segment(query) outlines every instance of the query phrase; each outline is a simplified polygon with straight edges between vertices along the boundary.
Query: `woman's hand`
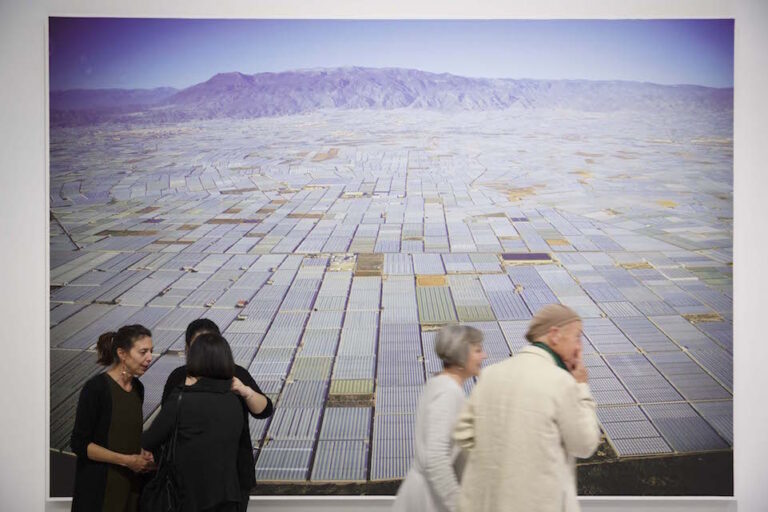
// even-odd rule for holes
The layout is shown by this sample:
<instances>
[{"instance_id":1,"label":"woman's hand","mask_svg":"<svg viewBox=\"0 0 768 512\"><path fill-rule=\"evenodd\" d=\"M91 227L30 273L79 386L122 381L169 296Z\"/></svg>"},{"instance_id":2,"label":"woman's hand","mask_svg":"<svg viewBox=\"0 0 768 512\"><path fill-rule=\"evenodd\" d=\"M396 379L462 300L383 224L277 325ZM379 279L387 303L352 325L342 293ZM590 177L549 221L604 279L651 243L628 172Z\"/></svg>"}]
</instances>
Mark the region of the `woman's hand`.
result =
<instances>
[{"instance_id":1,"label":"woman's hand","mask_svg":"<svg viewBox=\"0 0 768 512\"><path fill-rule=\"evenodd\" d=\"M254 415L259 414L268 406L268 400L265 396L249 386L245 385L237 377L233 377L232 380L231 390L243 399L249 411Z\"/></svg>"},{"instance_id":2,"label":"woman's hand","mask_svg":"<svg viewBox=\"0 0 768 512\"><path fill-rule=\"evenodd\" d=\"M132 472L140 473L152 471L156 468L152 453L144 450L137 454L125 454L113 451L91 442L87 446L87 457L91 460L129 468Z\"/></svg>"},{"instance_id":3,"label":"woman's hand","mask_svg":"<svg viewBox=\"0 0 768 512\"><path fill-rule=\"evenodd\" d=\"M149 464L147 471L151 472L156 470L157 466L154 460L154 456L152 452L142 449L140 454Z\"/></svg>"},{"instance_id":4,"label":"woman's hand","mask_svg":"<svg viewBox=\"0 0 768 512\"><path fill-rule=\"evenodd\" d=\"M248 400L255 391L251 388L242 383L237 377L233 377L232 380L231 390L236 394L242 397L243 399Z\"/></svg>"},{"instance_id":5,"label":"woman's hand","mask_svg":"<svg viewBox=\"0 0 768 512\"><path fill-rule=\"evenodd\" d=\"M142 449L140 455L151 462L154 463L154 457L153 452Z\"/></svg>"},{"instance_id":6,"label":"woman's hand","mask_svg":"<svg viewBox=\"0 0 768 512\"><path fill-rule=\"evenodd\" d=\"M138 454L126 455L125 466L135 473L143 473L151 471L155 469L155 465L151 453L148 458L144 453Z\"/></svg>"}]
</instances>

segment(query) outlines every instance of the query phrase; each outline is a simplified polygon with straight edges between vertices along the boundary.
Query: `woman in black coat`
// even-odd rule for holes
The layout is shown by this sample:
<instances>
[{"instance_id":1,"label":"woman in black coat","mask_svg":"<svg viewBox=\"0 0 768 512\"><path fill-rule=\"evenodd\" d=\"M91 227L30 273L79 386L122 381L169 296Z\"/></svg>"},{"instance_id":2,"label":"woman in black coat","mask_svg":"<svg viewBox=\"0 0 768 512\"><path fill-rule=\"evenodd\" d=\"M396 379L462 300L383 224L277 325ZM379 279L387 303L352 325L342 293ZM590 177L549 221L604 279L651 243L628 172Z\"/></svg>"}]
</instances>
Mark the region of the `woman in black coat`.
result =
<instances>
[{"instance_id":1,"label":"woman in black coat","mask_svg":"<svg viewBox=\"0 0 768 512\"><path fill-rule=\"evenodd\" d=\"M269 418L273 413L273 405L271 400L263 393L247 369L235 364L232 382L232 391L239 396L245 414L257 419ZM242 501L241 512L247 510L251 490L256 485L254 456L249 423L245 421L241 432L238 459L238 470ZM206 333L221 334L219 327L211 320L207 318L201 318L193 321L187 326L185 337L187 355L192 344L196 338ZM187 375L187 365L182 365L171 372L166 381L162 396L162 406L166 404L173 390L183 386Z\"/></svg>"},{"instance_id":2,"label":"woman in black coat","mask_svg":"<svg viewBox=\"0 0 768 512\"><path fill-rule=\"evenodd\" d=\"M101 511L136 512L141 488L141 474L154 468L152 454L141 451L140 444L143 420L142 407L144 394L142 385L137 378L145 373L152 360L152 348L151 331L140 325L123 326L116 332L103 333L97 342L98 362L110 368L87 381L80 393L71 441L72 450L77 456L77 461L72 511L82 512Z\"/></svg>"},{"instance_id":3,"label":"woman in black coat","mask_svg":"<svg viewBox=\"0 0 768 512\"><path fill-rule=\"evenodd\" d=\"M246 417L238 396L231 390L234 371L234 363L229 345L224 338L217 334L209 333L197 337L189 350L187 364L187 378L183 387L173 392L150 427L142 436L142 448L154 452L164 443L170 440L176 426L177 430L174 465L180 478L183 499L182 508L185 512L237 512L243 498L238 478L237 463L240 436Z\"/></svg>"}]
</instances>

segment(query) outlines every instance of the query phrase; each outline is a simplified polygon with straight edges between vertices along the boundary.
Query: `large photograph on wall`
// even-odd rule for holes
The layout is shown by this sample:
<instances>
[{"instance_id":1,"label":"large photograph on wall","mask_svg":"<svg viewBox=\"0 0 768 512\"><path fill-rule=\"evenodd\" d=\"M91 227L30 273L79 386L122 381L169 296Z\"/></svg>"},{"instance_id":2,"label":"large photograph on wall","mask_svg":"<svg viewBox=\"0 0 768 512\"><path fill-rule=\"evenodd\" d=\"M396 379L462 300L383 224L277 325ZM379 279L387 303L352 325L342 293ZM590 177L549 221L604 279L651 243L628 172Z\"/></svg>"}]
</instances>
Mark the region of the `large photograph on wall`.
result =
<instances>
[{"instance_id":1,"label":"large photograph on wall","mask_svg":"<svg viewBox=\"0 0 768 512\"><path fill-rule=\"evenodd\" d=\"M74 462L70 440L82 384L106 368L97 364L95 347L99 334L137 323L152 330L153 362L142 377L144 425L156 418L166 377L185 361L185 328L196 318L212 319L230 344L236 363L247 369L275 406L270 419L249 419L258 494L394 494L412 463L415 413L421 389L442 367L433 349L437 329L448 324L470 325L484 332L485 367L516 355L528 342L523 338L532 314L550 302L568 305L583 317L583 350L604 439L595 456L578 464L579 492L594 495L733 495L733 20L251 20L56 18L49 18L50 416L51 496L71 496Z\"/></svg>"}]
</instances>

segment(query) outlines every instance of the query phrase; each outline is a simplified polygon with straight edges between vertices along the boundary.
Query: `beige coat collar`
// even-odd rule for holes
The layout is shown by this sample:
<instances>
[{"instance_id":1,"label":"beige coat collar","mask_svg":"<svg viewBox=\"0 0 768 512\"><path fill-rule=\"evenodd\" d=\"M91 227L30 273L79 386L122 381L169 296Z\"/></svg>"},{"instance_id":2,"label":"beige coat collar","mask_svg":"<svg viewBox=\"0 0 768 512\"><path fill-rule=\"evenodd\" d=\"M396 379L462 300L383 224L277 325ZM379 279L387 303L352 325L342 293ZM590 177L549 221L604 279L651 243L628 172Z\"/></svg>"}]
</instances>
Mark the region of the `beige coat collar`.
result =
<instances>
[{"instance_id":1,"label":"beige coat collar","mask_svg":"<svg viewBox=\"0 0 768 512\"><path fill-rule=\"evenodd\" d=\"M538 347L531 345L529 345L520 351L520 354L531 354L546 359L551 365L557 365L551 355L544 350Z\"/></svg>"}]
</instances>

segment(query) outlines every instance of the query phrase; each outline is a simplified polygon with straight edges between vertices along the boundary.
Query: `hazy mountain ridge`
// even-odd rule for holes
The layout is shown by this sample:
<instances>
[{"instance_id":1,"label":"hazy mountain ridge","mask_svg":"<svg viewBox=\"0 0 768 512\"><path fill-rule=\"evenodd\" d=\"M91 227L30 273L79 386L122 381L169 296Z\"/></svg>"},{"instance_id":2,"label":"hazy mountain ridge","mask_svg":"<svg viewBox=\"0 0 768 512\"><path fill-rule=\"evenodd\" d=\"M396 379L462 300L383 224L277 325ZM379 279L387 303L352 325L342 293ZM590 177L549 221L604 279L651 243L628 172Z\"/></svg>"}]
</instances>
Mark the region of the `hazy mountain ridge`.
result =
<instances>
[{"instance_id":1,"label":"hazy mountain ridge","mask_svg":"<svg viewBox=\"0 0 768 512\"><path fill-rule=\"evenodd\" d=\"M78 110L96 108L114 107L145 106L159 104L175 94L179 90L171 87L161 87L152 89L77 89L57 91L51 91L51 109L64 110Z\"/></svg>"},{"instance_id":2,"label":"hazy mountain ridge","mask_svg":"<svg viewBox=\"0 0 768 512\"><path fill-rule=\"evenodd\" d=\"M106 121L168 122L198 119L229 118L248 118L297 114L322 109L384 109L407 108L446 111L468 110L481 111L514 108L530 109L545 108L595 112L681 110L731 111L733 107L733 88L720 89L689 85L668 86L649 83L616 81L484 79L395 68L357 68L344 68L305 70L247 75L237 72L217 74L206 81L182 90L167 88L126 90L114 89L55 91L51 93L51 121L53 125L88 124Z\"/></svg>"}]
</instances>

